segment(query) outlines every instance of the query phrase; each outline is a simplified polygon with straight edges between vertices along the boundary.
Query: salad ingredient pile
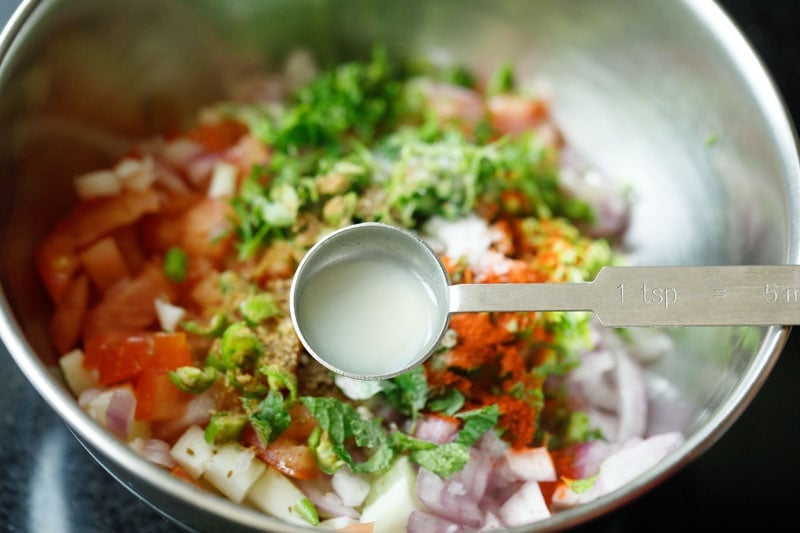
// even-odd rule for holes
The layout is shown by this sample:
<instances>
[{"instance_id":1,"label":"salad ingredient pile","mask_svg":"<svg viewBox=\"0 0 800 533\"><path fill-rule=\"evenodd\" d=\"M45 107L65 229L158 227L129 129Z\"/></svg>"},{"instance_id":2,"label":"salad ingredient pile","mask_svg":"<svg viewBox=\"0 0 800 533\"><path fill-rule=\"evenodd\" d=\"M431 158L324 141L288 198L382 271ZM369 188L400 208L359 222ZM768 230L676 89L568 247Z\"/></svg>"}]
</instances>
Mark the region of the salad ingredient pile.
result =
<instances>
[{"instance_id":1,"label":"salad ingredient pile","mask_svg":"<svg viewBox=\"0 0 800 533\"><path fill-rule=\"evenodd\" d=\"M626 229L629 198L574 154L553 121L546 101L519 88L509 64L484 79L460 67L435 67L420 61L398 66L377 48L369 60L343 63L299 76L297 65L312 65L303 51L288 58L286 72L267 77L248 97L203 109L190 129L137 143L114 166L75 177L78 204L47 233L37 251L37 269L54 306L50 330L65 381L93 418L152 462L182 478L297 525L381 531L482 530L527 524L613 491L659 461L683 440L679 433L648 435L643 360L635 335L599 328L588 313L476 313L455 316L435 353L425 364L387 381L358 381L334 375L305 353L292 328L287 301L293 271L304 253L325 234L354 222L377 221L404 227L423 237L441 257L453 283L575 282L591 280L600 267L620 260L613 250ZM669 338L657 338L666 353Z\"/></svg>"}]
</instances>

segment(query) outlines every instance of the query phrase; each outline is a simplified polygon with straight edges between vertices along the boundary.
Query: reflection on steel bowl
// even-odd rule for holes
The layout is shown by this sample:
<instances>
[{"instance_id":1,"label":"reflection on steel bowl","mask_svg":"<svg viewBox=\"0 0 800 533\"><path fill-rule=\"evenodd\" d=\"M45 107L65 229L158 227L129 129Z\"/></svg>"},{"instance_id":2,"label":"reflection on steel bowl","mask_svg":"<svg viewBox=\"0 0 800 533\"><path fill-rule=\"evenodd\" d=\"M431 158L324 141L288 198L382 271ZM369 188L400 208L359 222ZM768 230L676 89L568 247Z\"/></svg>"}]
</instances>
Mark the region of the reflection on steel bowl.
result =
<instances>
[{"instance_id":1,"label":"reflection on steel bowl","mask_svg":"<svg viewBox=\"0 0 800 533\"><path fill-rule=\"evenodd\" d=\"M618 331L603 329L584 313L497 313L454 316L432 359L401 376L369 383L334 376L303 352L288 320L287 291L296 262L317 239L345 224L383 221L415 231L440 255L453 282L588 281L603 264L735 264L796 263L798 252L791 204L797 193L798 164L790 124L765 73L724 15L712 3L626 7L621 1L586 7L562 2L413 4L294 2L99 3L24 2L0 43L0 115L6 125L2 147L4 342L27 377L97 459L135 493L190 528L300 529L316 526L383 531L447 528L557 529L585 522L636 497L714 443L753 397L781 350L786 328L707 328ZM415 314L402 312L407 293L399 284L386 317L363 317L397 323L392 345L407 342ZM342 347L374 332L368 327L345 336L334 321L327 336Z\"/></svg>"}]
</instances>

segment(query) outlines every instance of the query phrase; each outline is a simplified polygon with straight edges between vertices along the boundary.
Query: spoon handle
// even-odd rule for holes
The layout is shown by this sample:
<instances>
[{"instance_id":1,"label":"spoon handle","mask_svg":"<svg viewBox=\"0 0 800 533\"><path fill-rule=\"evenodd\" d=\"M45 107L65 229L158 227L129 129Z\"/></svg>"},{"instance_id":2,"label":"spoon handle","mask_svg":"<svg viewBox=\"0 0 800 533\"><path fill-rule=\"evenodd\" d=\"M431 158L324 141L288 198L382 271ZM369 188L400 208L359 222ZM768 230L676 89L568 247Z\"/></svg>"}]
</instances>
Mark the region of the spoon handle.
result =
<instances>
[{"instance_id":1,"label":"spoon handle","mask_svg":"<svg viewBox=\"0 0 800 533\"><path fill-rule=\"evenodd\" d=\"M466 284L450 286L450 313L489 311L593 311L603 325L609 327L662 326L787 325L800 325L800 265L775 265L770 266L743 266L603 267L593 281L578 283L502 284Z\"/></svg>"}]
</instances>

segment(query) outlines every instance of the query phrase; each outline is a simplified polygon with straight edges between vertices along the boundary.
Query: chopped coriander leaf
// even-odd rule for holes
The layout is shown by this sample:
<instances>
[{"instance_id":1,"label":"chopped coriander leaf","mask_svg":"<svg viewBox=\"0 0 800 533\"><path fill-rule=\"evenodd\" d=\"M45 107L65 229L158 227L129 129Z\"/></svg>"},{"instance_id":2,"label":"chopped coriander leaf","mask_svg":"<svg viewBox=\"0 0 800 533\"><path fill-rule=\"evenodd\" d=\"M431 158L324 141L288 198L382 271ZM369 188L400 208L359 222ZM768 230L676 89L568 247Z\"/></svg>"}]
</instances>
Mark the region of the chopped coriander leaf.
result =
<instances>
[{"instance_id":1,"label":"chopped coriander leaf","mask_svg":"<svg viewBox=\"0 0 800 533\"><path fill-rule=\"evenodd\" d=\"M464 425L457 435L455 442L469 446L473 445L486 432L495 427L499 418L499 407L495 404L481 408L460 413L456 416L464 421Z\"/></svg>"},{"instance_id":2,"label":"chopped coriander leaf","mask_svg":"<svg viewBox=\"0 0 800 533\"><path fill-rule=\"evenodd\" d=\"M465 400L464 396L461 392L454 388L448 388L441 394L430 399L427 406L431 411L442 413L449 416L453 416L463 407Z\"/></svg>"},{"instance_id":3,"label":"chopped coriander leaf","mask_svg":"<svg viewBox=\"0 0 800 533\"><path fill-rule=\"evenodd\" d=\"M494 72L488 81L487 92L490 95L512 92L516 87L515 73L513 67L510 63L504 63L501 67Z\"/></svg>"},{"instance_id":4,"label":"chopped coriander leaf","mask_svg":"<svg viewBox=\"0 0 800 533\"><path fill-rule=\"evenodd\" d=\"M163 268L165 276L172 281L178 282L182 282L186 279L188 259L186 252L182 249L178 247L170 247L164 255Z\"/></svg>"}]
</instances>

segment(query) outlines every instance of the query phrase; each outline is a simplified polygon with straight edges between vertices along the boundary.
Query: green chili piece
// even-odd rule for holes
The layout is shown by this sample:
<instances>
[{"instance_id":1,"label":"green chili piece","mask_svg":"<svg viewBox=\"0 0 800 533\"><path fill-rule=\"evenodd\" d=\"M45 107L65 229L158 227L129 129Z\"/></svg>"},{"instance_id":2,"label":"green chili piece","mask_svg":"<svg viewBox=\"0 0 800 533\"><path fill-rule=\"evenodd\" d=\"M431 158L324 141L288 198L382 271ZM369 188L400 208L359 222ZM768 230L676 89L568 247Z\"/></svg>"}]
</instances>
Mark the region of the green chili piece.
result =
<instances>
[{"instance_id":1,"label":"green chili piece","mask_svg":"<svg viewBox=\"0 0 800 533\"><path fill-rule=\"evenodd\" d=\"M204 435L206 442L214 444L238 440L248 420L246 415L223 412L217 413L212 416L206 429Z\"/></svg>"},{"instance_id":2,"label":"green chili piece","mask_svg":"<svg viewBox=\"0 0 800 533\"><path fill-rule=\"evenodd\" d=\"M271 294L267 293L258 293L242 301L239 306L239 311L244 318L249 324L254 326L269 318L276 316L280 314L280 309Z\"/></svg>"},{"instance_id":3,"label":"green chili piece","mask_svg":"<svg viewBox=\"0 0 800 533\"><path fill-rule=\"evenodd\" d=\"M181 282L185 281L187 272L188 257L184 250L178 247L171 247L166 252L164 257L163 266L164 273L168 279L177 282Z\"/></svg>"},{"instance_id":4,"label":"green chili piece","mask_svg":"<svg viewBox=\"0 0 800 533\"><path fill-rule=\"evenodd\" d=\"M214 367L208 366L202 369L194 366L185 366L169 372L170 380L182 391L195 394L200 393L208 389L215 381L218 373Z\"/></svg>"}]
</instances>

